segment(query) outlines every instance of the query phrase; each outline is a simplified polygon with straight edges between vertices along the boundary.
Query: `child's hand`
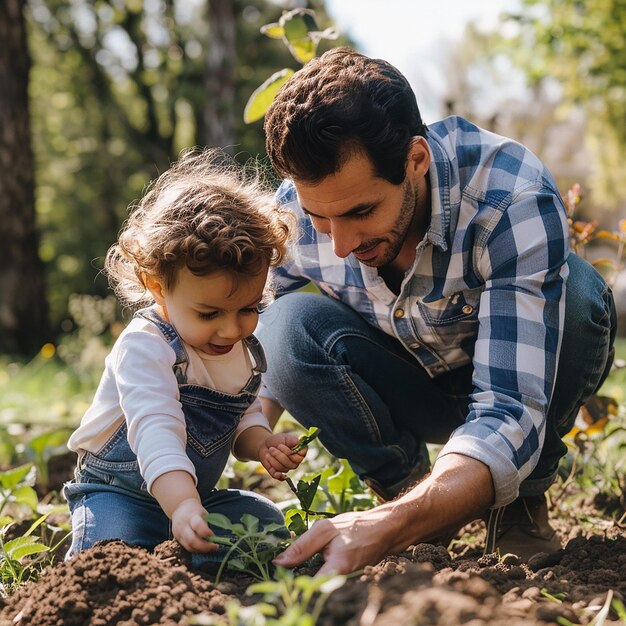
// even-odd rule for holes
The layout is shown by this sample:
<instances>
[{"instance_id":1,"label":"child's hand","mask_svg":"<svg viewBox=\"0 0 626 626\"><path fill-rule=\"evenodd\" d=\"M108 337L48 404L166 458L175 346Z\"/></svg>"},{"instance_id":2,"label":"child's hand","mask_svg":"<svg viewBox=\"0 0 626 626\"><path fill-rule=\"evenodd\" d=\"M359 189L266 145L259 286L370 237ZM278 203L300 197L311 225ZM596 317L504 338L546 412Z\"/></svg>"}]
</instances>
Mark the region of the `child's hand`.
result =
<instances>
[{"instance_id":1,"label":"child's hand","mask_svg":"<svg viewBox=\"0 0 626 626\"><path fill-rule=\"evenodd\" d=\"M217 550L219 546L206 540L214 534L202 516L206 514L206 511L199 501L193 498L189 498L181 502L176 508L172 514L171 518L172 522L172 531L174 536L183 547L190 552L211 552Z\"/></svg>"},{"instance_id":2,"label":"child's hand","mask_svg":"<svg viewBox=\"0 0 626 626\"><path fill-rule=\"evenodd\" d=\"M307 449L305 448L295 453L290 449L298 444L298 437L290 434L278 433L267 437L259 449L259 460L271 476L278 480L285 480L287 471L297 468L306 455Z\"/></svg>"}]
</instances>

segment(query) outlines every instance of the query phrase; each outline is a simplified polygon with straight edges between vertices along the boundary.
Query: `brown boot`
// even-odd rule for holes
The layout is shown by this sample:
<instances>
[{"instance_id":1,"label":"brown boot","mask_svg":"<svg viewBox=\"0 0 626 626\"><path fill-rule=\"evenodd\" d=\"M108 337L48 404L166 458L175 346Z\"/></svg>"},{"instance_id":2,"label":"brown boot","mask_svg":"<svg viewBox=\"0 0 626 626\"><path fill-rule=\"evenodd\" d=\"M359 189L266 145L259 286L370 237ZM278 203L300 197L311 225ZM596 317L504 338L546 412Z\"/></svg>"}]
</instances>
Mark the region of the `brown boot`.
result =
<instances>
[{"instance_id":1,"label":"brown boot","mask_svg":"<svg viewBox=\"0 0 626 626\"><path fill-rule=\"evenodd\" d=\"M554 529L549 523L546 497L542 494L538 496L519 497L508 505L488 511L486 519L487 533L484 553L488 554L498 551L501 556L511 553L526 561L536 554L543 553L551 554L562 548L561 543Z\"/></svg>"}]
</instances>

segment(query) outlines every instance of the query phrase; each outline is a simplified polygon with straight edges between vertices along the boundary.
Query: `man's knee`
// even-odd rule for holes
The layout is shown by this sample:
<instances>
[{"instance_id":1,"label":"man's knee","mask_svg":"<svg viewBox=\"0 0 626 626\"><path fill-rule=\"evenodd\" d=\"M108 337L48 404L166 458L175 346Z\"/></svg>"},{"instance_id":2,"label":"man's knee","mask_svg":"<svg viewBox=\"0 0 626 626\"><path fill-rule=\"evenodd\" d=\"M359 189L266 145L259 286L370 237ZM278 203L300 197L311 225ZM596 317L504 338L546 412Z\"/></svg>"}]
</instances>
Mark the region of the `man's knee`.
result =
<instances>
[{"instance_id":1,"label":"man's knee","mask_svg":"<svg viewBox=\"0 0 626 626\"><path fill-rule=\"evenodd\" d=\"M269 362L279 359L284 362L288 357L290 364L296 365L300 362L318 362L334 335L363 323L358 315L344 304L323 295L299 292L281 297L262 314L260 326L256 333L266 352Z\"/></svg>"},{"instance_id":2,"label":"man's knee","mask_svg":"<svg viewBox=\"0 0 626 626\"><path fill-rule=\"evenodd\" d=\"M549 416L554 419L560 430L567 430L573 421L580 405L587 401L598 389L604 381L611 367L614 355L614 342L616 330L616 314L611 291L597 271L588 263L576 255L571 254L568 260L570 272L567 285L566 308L564 330L558 365L558 373Z\"/></svg>"}]
</instances>

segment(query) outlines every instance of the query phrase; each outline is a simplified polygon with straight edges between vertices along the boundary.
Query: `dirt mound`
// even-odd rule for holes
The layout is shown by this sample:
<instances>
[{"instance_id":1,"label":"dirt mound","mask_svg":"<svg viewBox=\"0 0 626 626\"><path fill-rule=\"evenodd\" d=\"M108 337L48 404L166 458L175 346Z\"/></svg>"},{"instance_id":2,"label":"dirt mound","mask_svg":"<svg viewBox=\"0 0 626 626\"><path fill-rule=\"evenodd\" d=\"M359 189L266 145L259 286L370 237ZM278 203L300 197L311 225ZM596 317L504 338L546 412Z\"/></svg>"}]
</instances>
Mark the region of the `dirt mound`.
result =
<instances>
[{"instance_id":1,"label":"dirt mound","mask_svg":"<svg viewBox=\"0 0 626 626\"><path fill-rule=\"evenodd\" d=\"M208 581L190 571L171 547L164 544L156 554L116 541L100 545L77 555L70 561L60 563L44 571L38 582L27 584L8 599L0 615L0 624L16 626L28 624L43 626L106 626L114 624L125 626L164 624L186 624L185 616L194 615L205 611L223 613L224 602L227 597Z\"/></svg>"},{"instance_id":2,"label":"dirt mound","mask_svg":"<svg viewBox=\"0 0 626 626\"><path fill-rule=\"evenodd\" d=\"M607 536L578 537L570 541L565 549L552 556L536 557L528 566L509 556L503 563L494 555L473 558L469 555L453 557L443 548L421 543L405 554L388 558L376 566L367 568L360 577L351 579L328 599L318 626L396 626L400 624L441 625L462 624L500 626L533 626L548 623L590 623L611 589L615 598L626 598L626 533L616 528ZM173 541L163 544L153 553L118 542L109 542L79 554L72 560L47 569L38 582L28 584L7 599L0 613L0 626L35 624L39 626L129 626L159 624L187 625L192 615L224 615L226 602L234 597L249 605L252 600L243 594L251 580L234 577L218 585L190 570L184 553ZM618 624L616 614L610 614L605 624Z\"/></svg>"},{"instance_id":3,"label":"dirt mound","mask_svg":"<svg viewBox=\"0 0 626 626\"><path fill-rule=\"evenodd\" d=\"M449 626L455 624L502 626L543 626L547 623L590 623L604 602L608 591L612 590L614 598L624 599L626 595L626 534L616 532L613 539L598 536L580 537L569 542L566 548L555 555L538 557L528 566L510 558L507 563L499 562L496 554L474 559L462 557L453 559L444 548L422 543L405 555L390 558L375 567L368 568L358 581L350 582L329 598L321 626L348 624L375 626L394 626L409 624L424 626ZM617 624L617 615L611 612L605 624ZM588 612L588 619L580 618L581 608L596 607Z\"/></svg>"}]
</instances>

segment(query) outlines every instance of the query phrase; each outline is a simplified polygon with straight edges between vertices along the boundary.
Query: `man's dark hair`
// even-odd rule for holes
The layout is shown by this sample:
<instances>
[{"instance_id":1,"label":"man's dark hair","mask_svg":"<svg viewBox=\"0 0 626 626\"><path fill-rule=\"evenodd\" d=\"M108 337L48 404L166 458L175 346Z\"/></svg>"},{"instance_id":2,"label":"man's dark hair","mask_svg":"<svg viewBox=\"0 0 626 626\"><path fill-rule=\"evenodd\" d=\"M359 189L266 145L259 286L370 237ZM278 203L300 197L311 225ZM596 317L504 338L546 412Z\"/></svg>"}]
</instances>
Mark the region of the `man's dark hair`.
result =
<instances>
[{"instance_id":1,"label":"man's dark hair","mask_svg":"<svg viewBox=\"0 0 626 626\"><path fill-rule=\"evenodd\" d=\"M405 176L405 165L411 137L426 134L414 93L405 77L392 65L383 60L370 58L345 47L332 49L308 63L291 77L279 91L265 117L266 149L273 166L279 175L310 183L317 183L327 176L338 172L348 157L363 149L373 164L375 174L394 184L402 183Z\"/></svg>"}]
</instances>

